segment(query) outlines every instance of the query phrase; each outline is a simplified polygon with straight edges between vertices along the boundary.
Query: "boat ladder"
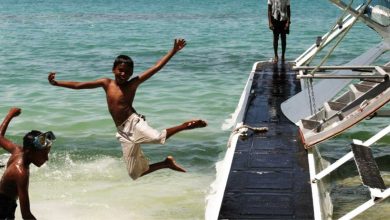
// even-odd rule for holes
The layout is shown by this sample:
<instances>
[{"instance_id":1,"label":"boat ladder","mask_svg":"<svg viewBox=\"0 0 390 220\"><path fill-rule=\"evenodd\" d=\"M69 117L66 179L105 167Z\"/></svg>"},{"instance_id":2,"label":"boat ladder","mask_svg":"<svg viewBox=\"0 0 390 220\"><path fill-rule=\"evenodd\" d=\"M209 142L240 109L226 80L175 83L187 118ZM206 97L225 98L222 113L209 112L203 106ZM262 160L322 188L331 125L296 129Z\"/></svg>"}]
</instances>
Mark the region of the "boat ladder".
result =
<instances>
[{"instance_id":1,"label":"boat ladder","mask_svg":"<svg viewBox=\"0 0 390 220\"><path fill-rule=\"evenodd\" d=\"M351 219L362 213L371 207L387 199L390 195L390 188L386 187L382 178L374 157L371 150L370 146L385 136L390 132L390 125L385 128L369 139L367 141L363 142L359 140L354 140L351 144L351 151L326 168L316 174L315 167L313 165L310 172L311 174L311 181L313 197L314 198L319 198L319 182L325 177L345 163L353 158L354 158L360 176L363 184L370 190L371 197L370 199L346 214L339 219L344 220ZM321 213L321 205L318 199L317 200L313 200L314 204L315 213ZM309 149L309 164L314 165L313 149ZM324 218L322 217L316 216L315 220Z\"/></svg>"}]
</instances>

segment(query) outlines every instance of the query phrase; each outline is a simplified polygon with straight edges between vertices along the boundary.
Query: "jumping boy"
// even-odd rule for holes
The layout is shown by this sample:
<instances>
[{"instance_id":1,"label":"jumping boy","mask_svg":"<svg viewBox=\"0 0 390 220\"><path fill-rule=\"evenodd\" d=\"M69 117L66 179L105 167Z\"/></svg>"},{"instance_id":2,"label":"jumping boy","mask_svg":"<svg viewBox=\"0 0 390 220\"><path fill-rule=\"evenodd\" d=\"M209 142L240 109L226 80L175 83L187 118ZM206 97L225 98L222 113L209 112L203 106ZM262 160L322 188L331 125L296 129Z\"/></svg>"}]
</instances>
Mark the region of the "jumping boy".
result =
<instances>
[{"instance_id":1,"label":"jumping boy","mask_svg":"<svg viewBox=\"0 0 390 220\"><path fill-rule=\"evenodd\" d=\"M139 177L163 168L167 168L181 172L187 172L177 164L171 155L164 160L150 165L148 160L144 155L140 145L144 143L159 143L164 144L167 139L178 132L185 130L208 126L206 122L202 120L192 120L184 123L178 126L172 127L159 132L149 126L145 120L145 117L137 113L133 107L133 101L139 85L151 77L156 73L179 51L185 47L186 43L185 39L175 39L173 48L152 67L137 76L130 79L133 73L134 64L131 58L125 55L120 55L115 59L112 70L115 79L103 78L88 82L55 81L55 72L48 73L48 81L53 85L73 89L91 89L101 87L105 90L106 94L108 109L117 128L116 138L120 141L129 176L134 180Z\"/></svg>"},{"instance_id":2,"label":"jumping boy","mask_svg":"<svg viewBox=\"0 0 390 220\"><path fill-rule=\"evenodd\" d=\"M32 163L38 167L42 166L48 159L48 155L50 151L51 145L56 136L51 132L44 133L34 130L26 134L23 139L23 146L20 146L12 142L4 137L5 134L10 121L21 113L21 109L17 108L11 108L0 126L0 146L10 153L11 155L7 163L6 168L0 181L0 219L14 219L14 216L17 205L15 200L19 199L20 208L23 219L36 219L31 212L28 190L29 182L29 165Z\"/></svg>"}]
</instances>

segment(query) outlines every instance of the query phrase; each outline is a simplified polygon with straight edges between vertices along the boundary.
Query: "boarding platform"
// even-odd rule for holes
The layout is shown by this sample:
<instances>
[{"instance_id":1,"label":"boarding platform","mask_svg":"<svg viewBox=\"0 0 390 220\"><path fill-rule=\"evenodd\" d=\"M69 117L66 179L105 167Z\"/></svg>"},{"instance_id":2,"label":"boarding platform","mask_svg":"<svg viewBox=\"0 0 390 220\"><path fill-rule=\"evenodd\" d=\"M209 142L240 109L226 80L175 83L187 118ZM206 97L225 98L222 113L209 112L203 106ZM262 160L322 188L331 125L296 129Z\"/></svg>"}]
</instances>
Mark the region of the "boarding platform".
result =
<instances>
[{"instance_id":1,"label":"boarding platform","mask_svg":"<svg viewBox=\"0 0 390 220\"><path fill-rule=\"evenodd\" d=\"M280 104L302 90L290 63L280 64L275 64L268 62L258 62L255 68L250 91L248 95L243 118L243 123L246 127L245 131L241 133L236 145L219 213L218 219L314 219L307 154L299 138L298 127L287 119L283 114L280 108ZM266 130L255 131L250 128L266 128Z\"/></svg>"}]
</instances>

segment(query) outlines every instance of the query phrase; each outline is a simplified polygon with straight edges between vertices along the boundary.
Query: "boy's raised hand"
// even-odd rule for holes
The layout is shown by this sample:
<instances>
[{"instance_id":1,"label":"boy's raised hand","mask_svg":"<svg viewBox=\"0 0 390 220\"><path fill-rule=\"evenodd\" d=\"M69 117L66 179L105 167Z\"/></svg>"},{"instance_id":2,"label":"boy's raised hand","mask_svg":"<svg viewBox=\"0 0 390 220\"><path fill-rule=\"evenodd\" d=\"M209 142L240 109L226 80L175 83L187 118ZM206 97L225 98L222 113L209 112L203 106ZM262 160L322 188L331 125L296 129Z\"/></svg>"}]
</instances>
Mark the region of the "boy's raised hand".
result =
<instances>
[{"instance_id":1,"label":"boy's raised hand","mask_svg":"<svg viewBox=\"0 0 390 220\"><path fill-rule=\"evenodd\" d=\"M48 80L50 84L54 85L58 84L57 83L55 79L55 74L57 73L53 72L50 72L48 76Z\"/></svg>"},{"instance_id":2,"label":"boy's raised hand","mask_svg":"<svg viewBox=\"0 0 390 220\"><path fill-rule=\"evenodd\" d=\"M180 51L182 49L186 46L186 41L184 39L178 38L180 39L175 39L174 41L174 45L173 50L176 52Z\"/></svg>"}]
</instances>

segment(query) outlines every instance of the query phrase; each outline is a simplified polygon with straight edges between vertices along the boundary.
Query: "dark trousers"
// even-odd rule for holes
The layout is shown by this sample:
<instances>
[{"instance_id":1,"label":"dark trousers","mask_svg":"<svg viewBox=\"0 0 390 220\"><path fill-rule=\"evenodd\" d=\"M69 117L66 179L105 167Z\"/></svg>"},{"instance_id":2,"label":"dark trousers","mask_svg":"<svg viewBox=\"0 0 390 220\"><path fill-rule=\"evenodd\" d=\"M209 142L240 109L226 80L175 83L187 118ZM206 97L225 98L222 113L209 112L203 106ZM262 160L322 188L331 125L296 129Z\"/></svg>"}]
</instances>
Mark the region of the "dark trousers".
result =
<instances>
[{"instance_id":1,"label":"dark trousers","mask_svg":"<svg viewBox=\"0 0 390 220\"><path fill-rule=\"evenodd\" d=\"M0 218L1 220L6 219L14 219L15 217L15 212L17 205L15 200L7 197L6 195L2 194L0 194Z\"/></svg>"},{"instance_id":2,"label":"dark trousers","mask_svg":"<svg viewBox=\"0 0 390 220\"><path fill-rule=\"evenodd\" d=\"M281 39L282 49L282 57L284 57L286 49L286 34L289 34L289 28L285 29L287 21L279 21L273 18L272 18L271 22L272 22L274 28L273 31L273 45L275 56L276 58L278 55L278 47L279 35Z\"/></svg>"}]
</instances>

